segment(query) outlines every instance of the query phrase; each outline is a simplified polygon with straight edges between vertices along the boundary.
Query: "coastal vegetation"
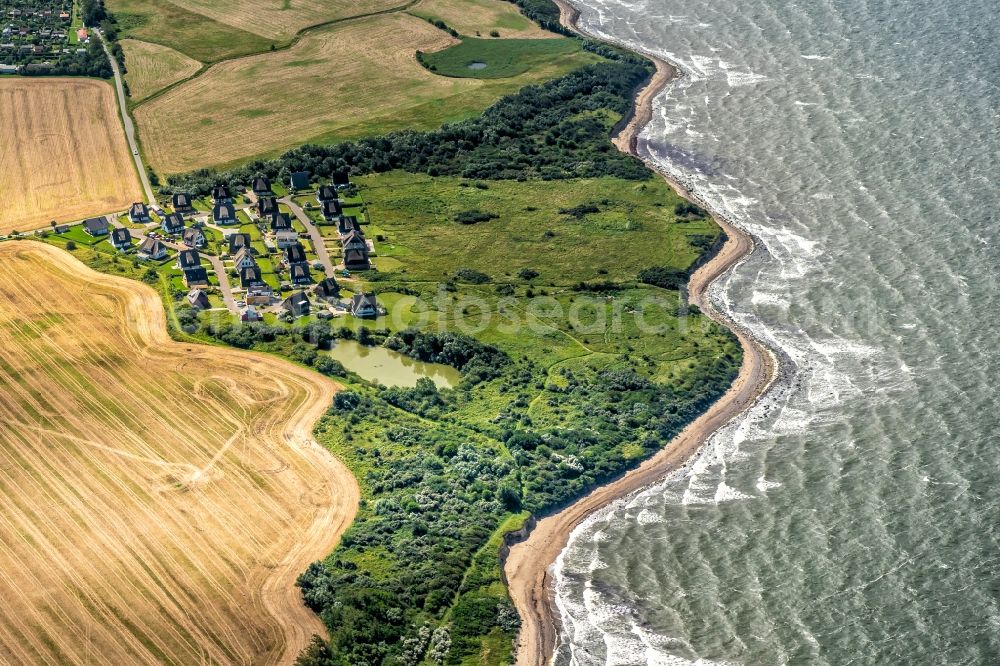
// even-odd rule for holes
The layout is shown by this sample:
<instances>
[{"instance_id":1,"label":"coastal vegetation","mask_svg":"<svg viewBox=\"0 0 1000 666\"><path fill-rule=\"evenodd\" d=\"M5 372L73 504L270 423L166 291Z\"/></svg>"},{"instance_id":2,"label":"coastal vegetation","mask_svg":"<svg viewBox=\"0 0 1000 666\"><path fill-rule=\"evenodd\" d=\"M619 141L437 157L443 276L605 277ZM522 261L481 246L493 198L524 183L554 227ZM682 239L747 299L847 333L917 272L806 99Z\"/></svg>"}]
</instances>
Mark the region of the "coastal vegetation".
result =
<instances>
[{"instance_id":1,"label":"coastal vegetation","mask_svg":"<svg viewBox=\"0 0 1000 666\"><path fill-rule=\"evenodd\" d=\"M3 127L5 150L17 163L0 171L0 191L5 195L0 211L0 233L38 228L52 221L63 222L122 209L142 195L121 126L112 87L103 81L83 79L49 78L42 80L3 78L0 82L0 123Z\"/></svg>"},{"instance_id":2,"label":"coastal vegetation","mask_svg":"<svg viewBox=\"0 0 1000 666\"><path fill-rule=\"evenodd\" d=\"M521 525L528 515L553 511L647 458L724 392L738 371L742 354L736 338L688 305L682 287L691 270L721 239L715 223L686 209L683 200L638 161L613 149L607 135L629 108L633 91L651 74L647 62L606 46L580 43L601 60L504 98L478 116L426 132L402 131L331 145L306 145L276 158L221 172L203 170L169 180L168 188L201 194L220 181L241 188L258 172L279 179L302 169L321 179L349 173L362 203L367 236L376 240L375 272L360 278L390 313L371 322L302 319L290 327L222 325L203 316L194 334L313 363L340 337L460 368L463 379L451 390L424 379L411 388L374 385L346 372L345 387L316 428L316 438L350 466L361 483L362 499L357 518L332 556L311 566L299 580L305 602L322 616L331 640L303 655L301 664L508 664L518 621L502 581L498 552L503 534Z\"/></svg>"}]
</instances>

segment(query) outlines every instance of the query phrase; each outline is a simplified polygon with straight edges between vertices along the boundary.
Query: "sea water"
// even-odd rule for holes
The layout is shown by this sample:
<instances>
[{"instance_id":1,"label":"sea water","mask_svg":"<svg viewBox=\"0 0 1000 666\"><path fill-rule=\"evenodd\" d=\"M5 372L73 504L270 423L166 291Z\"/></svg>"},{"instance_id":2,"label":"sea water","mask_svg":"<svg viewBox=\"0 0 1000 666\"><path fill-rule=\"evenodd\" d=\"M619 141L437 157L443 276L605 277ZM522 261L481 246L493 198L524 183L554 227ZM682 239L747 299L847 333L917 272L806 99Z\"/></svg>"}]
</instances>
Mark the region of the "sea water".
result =
<instances>
[{"instance_id":1,"label":"sea water","mask_svg":"<svg viewBox=\"0 0 1000 666\"><path fill-rule=\"evenodd\" d=\"M685 76L656 99L654 118L641 135L640 149L722 214L757 237L759 250L711 291L715 303L780 353L783 379L752 412L714 437L686 472L599 513L579 528L557 564L557 599L564 629L557 664L1000 664L1000 216L1000 9L995 0L877 2L854 0L575 0L586 31L677 62Z\"/></svg>"}]
</instances>

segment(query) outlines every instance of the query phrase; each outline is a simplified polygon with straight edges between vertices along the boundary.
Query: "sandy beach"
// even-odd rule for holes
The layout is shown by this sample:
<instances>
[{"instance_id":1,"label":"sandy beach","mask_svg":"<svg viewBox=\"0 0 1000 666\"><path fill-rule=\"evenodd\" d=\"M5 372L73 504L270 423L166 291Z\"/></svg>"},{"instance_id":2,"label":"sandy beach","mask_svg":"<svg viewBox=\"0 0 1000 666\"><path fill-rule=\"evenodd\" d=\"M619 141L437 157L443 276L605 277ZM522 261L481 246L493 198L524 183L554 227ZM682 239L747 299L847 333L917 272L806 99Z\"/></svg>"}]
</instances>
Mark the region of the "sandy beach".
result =
<instances>
[{"instance_id":1,"label":"sandy beach","mask_svg":"<svg viewBox=\"0 0 1000 666\"><path fill-rule=\"evenodd\" d=\"M667 474L685 465L713 433L756 402L776 376L777 363L771 352L714 308L707 296L708 286L754 250L753 238L717 216L717 222L727 235L727 241L715 256L696 271L689 282L690 300L711 318L735 331L744 351L743 366L729 391L658 453L614 482L597 488L577 502L556 514L540 519L526 539L512 546L504 564L510 594L522 618L522 626L517 652L517 665L537 666L551 662L558 635L558 618L553 598L552 565L569 540L572 531L594 512L663 479ZM619 149L642 159L636 148L638 134L652 116L654 98L677 76L677 70L667 62L650 57L657 64L655 73L637 95L633 111L612 140ZM582 34L577 25L578 11L563 0L555 0L560 7L562 24ZM690 194L678 184L666 178L678 193L690 199ZM659 172L655 165L646 160L649 167Z\"/></svg>"}]
</instances>

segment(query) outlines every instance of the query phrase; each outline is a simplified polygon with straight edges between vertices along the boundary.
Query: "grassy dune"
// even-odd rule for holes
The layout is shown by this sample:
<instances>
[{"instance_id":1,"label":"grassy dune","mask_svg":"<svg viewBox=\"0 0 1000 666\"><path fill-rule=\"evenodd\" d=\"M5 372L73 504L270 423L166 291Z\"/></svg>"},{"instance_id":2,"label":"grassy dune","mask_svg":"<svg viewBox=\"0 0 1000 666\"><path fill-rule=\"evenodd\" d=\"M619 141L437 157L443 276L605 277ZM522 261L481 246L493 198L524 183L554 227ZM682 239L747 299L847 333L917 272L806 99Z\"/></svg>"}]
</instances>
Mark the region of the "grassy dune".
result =
<instances>
[{"instance_id":1,"label":"grassy dune","mask_svg":"<svg viewBox=\"0 0 1000 666\"><path fill-rule=\"evenodd\" d=\"M125 54L127 65L126 79L132 100L138 102L158 91L194 74L201 68L201 63L173 49L157 44L128 39L120 41Z\"/></svg>"},{"instance_id":2,"label":"grassy dune","mask_svg":"<svg viewBox=\"0 0 1000 666\"><path fill-rule=\"evenodd\" d=\"M309 560L327 553L354 514L358 489L350 472L309 441L310 429L329 404L335 386L318 375L277 360L221 348L175 343L167 337L162 306L153 289L93 272L59 249L28 242L0 245L0 283L6 286L0 305L0 424L0 500L4 507L0 528L0 597L0 663L273 663L290 660L321 627L318 619L303 607L292 582Z\"/></svg>"},{"instance_id":3,"label":"grassy dune","mask_svg":"<svg viewBox=\"0 0 1000 666\"><path fill-rule=\"evenodd\" d=\"M457 42L422 19L401 12L349 22L307 34L290 49L221 63L204 74L135 109L148 161L161 173L172 174L204 167L227 166L254 156L271 155L307 141L329 141L376 134L399 128L427 129L476 114L498 98L527 84L552 78L595 58L579 49L550 58L522 75L498 80L457 79L438 76L424 69L416 60L415 52L440 50Z\"/></svg>"},{"instance_id":4,"label":"grassy dune","mask_svg":"<svg viewBox=\"0 0 1000 666\"><path fill-rule=\"evenodd\" d=\"M113 88L104 82L85 79L40 79L0 78L0 154L6 156L0 176L0 233L44 227L50 220L68 221L121 209L143 197L119 119Z\"/></svg>"}]
</instances>

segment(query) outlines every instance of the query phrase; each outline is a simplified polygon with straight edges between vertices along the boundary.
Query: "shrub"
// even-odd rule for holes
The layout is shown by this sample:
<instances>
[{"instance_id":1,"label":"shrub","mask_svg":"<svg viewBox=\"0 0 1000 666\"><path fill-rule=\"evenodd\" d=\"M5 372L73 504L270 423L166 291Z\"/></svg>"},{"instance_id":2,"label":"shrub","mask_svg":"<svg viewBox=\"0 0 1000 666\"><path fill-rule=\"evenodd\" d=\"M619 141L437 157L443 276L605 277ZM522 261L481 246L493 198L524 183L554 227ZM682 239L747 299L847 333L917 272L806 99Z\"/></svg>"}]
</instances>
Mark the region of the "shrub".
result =
<instances>
[{"instance_id":1,"label":"shrub","mask_svg":"<svg viewBox=\"0 0 1000 666\"><path fill-rule=\"evenodd\" d=\"M490 282L491 278L484 273L468 268L461 268L455 272L454 276L457 281L469 284L485 284Z\"/></svg>"},{"instance_id":2,"label":"shrub","mask_svg":"<svg viewBox=\"0 0 1000 666\"><path fill-rule=\"evenodd\" d=\"M683 287L686 283L689 276L687 272L673 267L661 266L642 269L638 275L639 282L667 289L678 289Z\"/></svg>"},{"instance_id":3,"label":"shrub","mask_svg":"<svg viewBox=\"0 0 1000 666\"><path fill-rule=\"evenodd\" d=\"M464 211L454 216L454 220L460 224L469 225L488 221L499 218L499 215L489 212L484 212L477 209Z\"/></svg>"}]
</instances>

